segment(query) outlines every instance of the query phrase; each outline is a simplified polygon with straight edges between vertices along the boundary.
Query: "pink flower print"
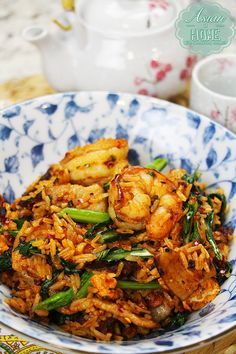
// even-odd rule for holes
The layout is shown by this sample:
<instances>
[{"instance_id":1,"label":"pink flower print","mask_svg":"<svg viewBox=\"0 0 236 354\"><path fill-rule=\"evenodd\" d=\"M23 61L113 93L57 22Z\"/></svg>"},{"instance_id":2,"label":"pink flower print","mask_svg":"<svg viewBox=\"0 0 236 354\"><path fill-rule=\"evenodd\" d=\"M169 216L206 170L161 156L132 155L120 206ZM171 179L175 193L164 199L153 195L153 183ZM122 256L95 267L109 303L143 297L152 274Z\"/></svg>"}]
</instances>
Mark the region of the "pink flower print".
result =
<instances>
[{"instance_id":1,"label":"pink flower print","mask_svg":"<svg viewBox=\"0 0 236 354\"><path fill-rule=\"evenodd\" d=\"M147 89L140 89L138 92L138 94L144 95L148 95L149 93Z\"/></svg>"},{"instance_id":2,"label":"pink flower print","mask_svg":"<svg viewBox=\"0 0 236 354\"><path fill-rule=\"evenodd\" d=\"M168 1L166 0L153 0L149 1L149 9L152 10L158 7L162 8L163 10L167 10L167 9L169 5Z\"/></svg>"},{"instance_id":3,"label":"pink flower print","mask_svg":"<svg viewBox=\"0 0 236 354\"><path fill-rule=\"evenodd\" d=\"M183 69L180 73L180 77L179 75L180 79L181 80L186 80L188 77L188 70L187 69Z\"/></svg>"},{"instance_id":4,"label":"pink flower print","mask_svg":"<svg viewBox=\"0 0 236 354\"><path fill-rule=\"evenodd\" d=\"M149 4L149 9L152 10L156 8L156 3L153 1L152 0Z\"/></svg>"},{"instance_id":5,"label":"pink flower print","mask_svg":"<svg viewBox=\"0 0 236 354\"><path fill-rule=\"evenodd\" d=\"M137 77L136 77L134 81L134 84L137 86L141 85L144 81L144 79Z\"/></svg>"},{"instance_id":6,"label":"pink flower print","mask_svg":"<svg viewBox=\"0 0 236 354\"><path fill-rule=\"evenodd\" d=\"M153 69L157 68L159 66L159 62L155 59L152 59L150 62L150 67Z\"/></svg>"},{"instance_id":7,"label":"pink flower print","mask_svg":"<svg viewBox=\"0 0 236 354\"><path fill-rule=\"evenodd\" d=\"M231 115L234 122L235 121L236 123L236 108L235 108L231 111Z\"/></svg>"},{"instance_id":8,"label":"pink flower print","mask_svg":"<svg viewBox=\"0 0 236 354\"><path fill-rule=\"evenodd\" d=\"M172 71L172 69L173 69L171 64L167 64L163 66L165 67L163 69L166 73Z\"/></svg>"},{"instance_id":9,"label":"pink flower print","mask_svg":"<svg viewBox=\"0 0 236 354\"><path fill-rule=\"evenodd\" d=\"M196 62L197 60L197 56L195 55L188 55L185 61L185 68L181 70L180 74L179 76L180 80L185 80L191 77L191 74L192 68Z\"/></svg>"},{"instance_id":10,"label":"pink flower print","mask_svg":"<svg viewBox=\"0 0 236 354\"><path fill-rule=\"evenodd\" d=\"M228 67L226 66L230 66L234 65L233 62L226 58L221 58L217 59L217 61L219 65L219 72L221 73L225 72L223 71Z\"/></svg>"},{"instance_id":11,"label":"pink flower print","mask_svg":"<svg viewBox=\"0 0 236 354\"><path fill-rule=\"evenodd\" d=\"M138 77L138 76L134 78L134 85L139 87L138 93L144 95L151 95L151 92L155 92L158 85L158 84L168 77L168 73L170 73L173 69L172 65L169 63L165 63L158 60L154 57L149 60L147 68L147 77ZM152 88L150 90L148 89L151 84ZM144 85L148 88L144 88L142 84L146 84Z\"/></svg>"},{"instance_id":12,"label":"pink flower print","mask_svg":"<svg viewBox=\"0 0 236 354\"><path fill-rule=\"evenodd\" d=\"M155 93L151 95L153 98L158 98L158 94L156 93Z\"/></svg>"},{"instance_id":13,"label":"pink flower print","mask_svg":"<svg viewBox=\"0 0 236 354\"><path fill-rule=\"evenodd\" d=\"M167 9L169 5L168 1L163 0L163 1L160 0L160 4L159 5L163 10L167 10Z\"/></svg>"},{"instance_id":14,"label":"pink flower print","mask_svg":"<svg viewBox=\"0 0 236 354\"><path fill-rule=\"evenodd\" d=\"M165 77L166 76L166 72L163 70L161 70L157 72L156 77L156 81L158 82L162 81Z\"/></svg>"},{"instance_id":15,"label":"pink flower print","mask_svg":"<svg viewBox=\"0 0 236 354\"><path fill-rule=\"evenodd\" d=\"M186 67L188 68L192 68L194 64L195 64L197 60L197 56L195 55L191 55L187 57L186 60Z\"/></svg>"},{"instance_id":16,"label":"pink flower print","mask_svg":"<svg viewBox=\"0 0 236 354\"><path fill-rule=\"evenodd\" d=\"M212 110L210 115L212 119L217 119L219 117L220 113L220 111L218 110Z\"/></svg>"}]
</instances>

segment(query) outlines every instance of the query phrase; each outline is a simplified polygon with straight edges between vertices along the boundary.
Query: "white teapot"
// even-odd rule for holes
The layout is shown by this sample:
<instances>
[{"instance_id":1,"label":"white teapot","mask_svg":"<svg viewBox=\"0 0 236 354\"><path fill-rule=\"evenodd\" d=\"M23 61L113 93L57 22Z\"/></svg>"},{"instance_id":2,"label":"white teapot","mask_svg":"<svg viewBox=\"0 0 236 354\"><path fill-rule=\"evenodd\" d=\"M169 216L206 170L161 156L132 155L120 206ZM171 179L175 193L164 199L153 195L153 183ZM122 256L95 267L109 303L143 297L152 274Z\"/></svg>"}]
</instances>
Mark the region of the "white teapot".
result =
<instances>
[{"instance_id":1,"label":"white teapot","mask_svg":"<svg viewBox=\"0 0 236 354\"><path fill-rule=\"evenodd\" d=\"M180 93L186 89L187 80L191 74L192 67L196 60L196 56L190 54L186 49L182 48L178 40L175 36L175 21L179 13L186 5L186 0L76 0L75 5L75 11L66 13L67 19L73 28L69 31L64 31L53 23L50 30L37 26L28 27L23 32L24 38L38 46L42 54L43 65L44 71L50 85L58 91L79 90L102 90L123 91L151 95L163 98L167 98Z\"/></svg>"}]
</instances>

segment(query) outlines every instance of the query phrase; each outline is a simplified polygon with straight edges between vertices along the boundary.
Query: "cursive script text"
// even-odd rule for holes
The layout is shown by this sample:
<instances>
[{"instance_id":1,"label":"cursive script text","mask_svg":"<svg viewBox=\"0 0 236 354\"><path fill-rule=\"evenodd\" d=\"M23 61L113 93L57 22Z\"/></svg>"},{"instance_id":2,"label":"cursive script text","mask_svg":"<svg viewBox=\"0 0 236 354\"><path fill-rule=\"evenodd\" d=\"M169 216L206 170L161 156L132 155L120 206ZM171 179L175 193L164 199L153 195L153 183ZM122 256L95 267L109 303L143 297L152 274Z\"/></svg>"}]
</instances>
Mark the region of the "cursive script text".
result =
<instances>
[{"instance_id":1,"label":"cursive script text","mask_svg":"<svg viewBox=\"0 0 236 354\"><path fill-rule=\"evenodd\" d=\"M185 19L186 24L187 23L191 23L195 18L197 23L222 23L224 22L226 18L224 16L220 15L210 15L206 13L206 9L205 8L201 8L193 17L189 19Z\"/></svg>"}]
</instances>

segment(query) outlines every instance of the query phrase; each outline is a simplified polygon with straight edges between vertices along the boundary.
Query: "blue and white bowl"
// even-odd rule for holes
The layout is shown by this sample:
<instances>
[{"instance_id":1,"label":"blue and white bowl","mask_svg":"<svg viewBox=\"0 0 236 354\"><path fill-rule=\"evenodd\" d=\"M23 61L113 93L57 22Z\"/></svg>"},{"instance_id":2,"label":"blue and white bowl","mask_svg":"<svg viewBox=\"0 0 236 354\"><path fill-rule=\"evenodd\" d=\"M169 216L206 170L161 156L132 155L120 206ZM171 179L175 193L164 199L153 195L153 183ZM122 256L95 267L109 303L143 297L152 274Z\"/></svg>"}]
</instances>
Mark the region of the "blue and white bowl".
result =
<instances>
[{"instance_id":1,"label":"blue and white bowl","mask_svg":"<svg viewBox=\"0 0 236 354\"><path fill-rule=\"evenodd\" d=\"M158 156L168 157L170 167L182 167L191 172L199 165L202 173L202 180L207 183L209 188L220 186L224 189L231 207L227 219L227 225L234 228L236 224L236 136L216 123L187 109L168 102L136 95L98 92L83 92L59 94L38 98L6 109L0 113L0 191L8 201L15 200L36 177L45 172L50 164L59 161L67 150L77 145L91 143L101 137L128 138L130 148L129 157L132 164L146 164ZM212 340L236 326L236 241L231 245L230 259L233 265L233 272L230 278L223 284L221 292L214 301L200 311L193 314L184 326L174 331L142 340L119 343L101 343L73 336L56 328L41 325L13 311L4 303L4 299L10 296L9 290L0 284L0 322L28 336L52 345L60 346L66 350L72 349L86 352L103 353L147 353L185 350L189 347Z\"/></svg>"}]
</instances>

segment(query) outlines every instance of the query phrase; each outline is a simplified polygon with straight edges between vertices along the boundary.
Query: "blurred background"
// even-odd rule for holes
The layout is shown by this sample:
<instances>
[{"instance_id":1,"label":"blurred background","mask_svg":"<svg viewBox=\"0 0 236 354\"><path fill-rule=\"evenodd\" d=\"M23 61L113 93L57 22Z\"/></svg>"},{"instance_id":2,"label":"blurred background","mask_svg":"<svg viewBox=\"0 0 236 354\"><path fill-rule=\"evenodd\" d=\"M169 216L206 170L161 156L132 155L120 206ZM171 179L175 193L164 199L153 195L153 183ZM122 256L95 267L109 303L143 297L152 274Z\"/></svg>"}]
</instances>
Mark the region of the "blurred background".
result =
<instances>
[{"instance_id":1,"label":"blurred background","mask_svg":"<svg viewBox=\"0 0 236 354\"><path fill-rule=\"evenodd\" d=\"M35 0L31 1L27 0L0 0L0 77L0 109L12 103L22 99L52 92L46 81L42 75L42 70L40 54L36 47L30 44L24 40L21 34L24 28L35 23L46 25L61 11L61 4L59 0Z\"/></svg>"},{"instance_id":2,"label":"blurred background","mask_svg":"<svg viewBox=\"0 0 236 354\"><path fill-rule=\"evenodd\" d=\"M19 78L41 72L40 56L38 50L32 45L28 43L22 38L21 33L24 27L36 23L44 25L47 25L51 18L56 16L57 13L61 11L61 5L59 0L35 0L31 1L27 0L0 0L0 51L0 83L13 78Z\"/></svg>"}]
</instances>

